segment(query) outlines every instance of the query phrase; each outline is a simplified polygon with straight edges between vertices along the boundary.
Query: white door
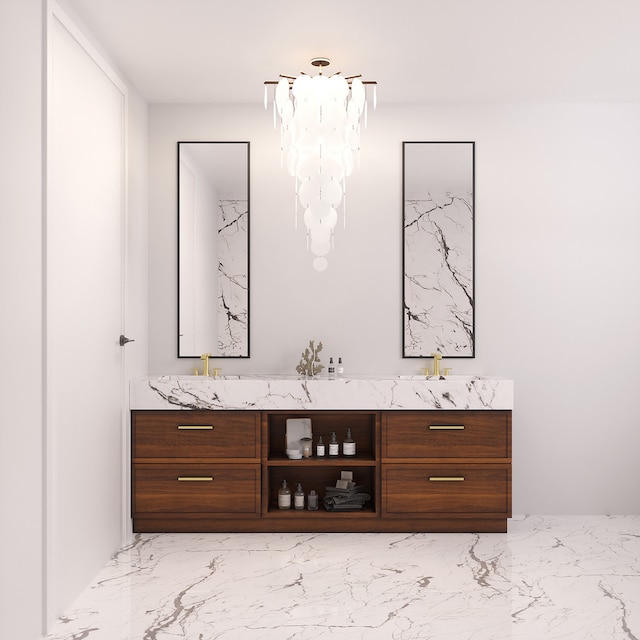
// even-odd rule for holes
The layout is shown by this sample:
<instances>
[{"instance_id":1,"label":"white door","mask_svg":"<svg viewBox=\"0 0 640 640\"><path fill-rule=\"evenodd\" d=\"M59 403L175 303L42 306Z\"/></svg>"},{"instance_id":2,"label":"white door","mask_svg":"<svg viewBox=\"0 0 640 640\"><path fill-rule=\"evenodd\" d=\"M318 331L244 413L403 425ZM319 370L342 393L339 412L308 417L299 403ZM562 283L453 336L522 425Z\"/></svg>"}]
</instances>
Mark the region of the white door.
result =
<instances>
[{"instance_id":1,"label":"white door","mask_svg":"<svg viewBox=\"0 0 640 640\"><path fill-rule=\"evenodd\" d=\"M47 486L46 490L47 618L49 623L69 605L121 543L122 521L124 349L118 344L124 321L124 268L126 89L64 14L55 5L49 23L49 48L47 130L46 299L46 452Z\"/></svg>"}]
</instances>

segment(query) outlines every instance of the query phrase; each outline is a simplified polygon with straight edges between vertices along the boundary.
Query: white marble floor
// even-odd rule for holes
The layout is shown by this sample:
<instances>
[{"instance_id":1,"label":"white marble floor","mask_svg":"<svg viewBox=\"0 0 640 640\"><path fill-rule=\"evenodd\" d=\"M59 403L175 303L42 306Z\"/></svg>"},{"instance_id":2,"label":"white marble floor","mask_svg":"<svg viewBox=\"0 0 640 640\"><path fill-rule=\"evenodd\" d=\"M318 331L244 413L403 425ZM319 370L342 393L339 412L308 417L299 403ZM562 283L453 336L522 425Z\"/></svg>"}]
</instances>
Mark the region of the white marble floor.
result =
<instances>
[{"instance_id":1,"label":"white marble floor","mask_svg":"<svg viewBox=\"0 0 640 640\"><path fill-rule=\"evenodd\" d=\"M109 562L67 613L60 619L45 640L326 640L416 640L640 640L640 517L531 517L512 519L506 534L139 534Z\"/></svg>"}]
</instances>

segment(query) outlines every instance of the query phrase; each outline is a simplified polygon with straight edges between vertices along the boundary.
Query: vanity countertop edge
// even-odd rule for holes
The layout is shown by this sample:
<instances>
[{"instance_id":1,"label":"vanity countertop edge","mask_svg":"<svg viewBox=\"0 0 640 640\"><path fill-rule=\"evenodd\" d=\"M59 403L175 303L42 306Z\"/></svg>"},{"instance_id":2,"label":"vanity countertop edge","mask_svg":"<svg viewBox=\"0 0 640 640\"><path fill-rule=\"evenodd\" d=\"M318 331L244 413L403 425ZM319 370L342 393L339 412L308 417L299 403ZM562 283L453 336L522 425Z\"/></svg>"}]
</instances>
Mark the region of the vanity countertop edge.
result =
<instances>
[{"instance_id":1,"label":"vanity countertop edge","mask_svg":"<svg viewBox=\"0 0 640 640\"><path fill-rule=\"evenodd\" d=\"M502 377L465 375L440 378L420 376L353 376L332 380L325 378L303 379L290 376L270 375L228 376L218 378L198 376L161 375L137 378L130 381L130 410L283 410L293 411L320 410L513 410L513 381Z\"/></svg>"}]
</instances>

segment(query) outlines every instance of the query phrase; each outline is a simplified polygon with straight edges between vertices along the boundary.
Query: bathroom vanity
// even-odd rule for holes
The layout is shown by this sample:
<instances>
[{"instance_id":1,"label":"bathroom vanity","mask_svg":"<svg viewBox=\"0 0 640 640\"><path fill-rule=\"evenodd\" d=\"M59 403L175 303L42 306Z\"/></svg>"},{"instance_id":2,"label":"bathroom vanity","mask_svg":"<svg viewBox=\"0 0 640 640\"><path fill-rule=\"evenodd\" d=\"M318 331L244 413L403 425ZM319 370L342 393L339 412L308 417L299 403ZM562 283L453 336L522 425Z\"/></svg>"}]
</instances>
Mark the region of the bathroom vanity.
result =
<instances>
[{"instance_id":1,"label":"bathroom vanity","mask_svg":"<svg viewBox=\"0 0 640 640\"><path fill-rule=\"evenodd\" d=\"M253 376L220 379L179 376L137 379L131 382L132 472L132 514L135 532L274 532L297 531L344 532L422 531L427 532L505 532L511 512L511 412L513 404L513 384L510 380L465 376L430 379L421 376L301 380L287 377ZM352 472L354 481L372 497L361 510L344 512L297 510L278 510L277 492L285 479L293 491L299 482L306 495L313 488L321 497L343 472ZM357 445L355 457L315 457L292 460L285 455L287 418L311 418L314 446L320 434L326 442L333 430L342 441L348 426Z\"/></svg>"}]
</instances>

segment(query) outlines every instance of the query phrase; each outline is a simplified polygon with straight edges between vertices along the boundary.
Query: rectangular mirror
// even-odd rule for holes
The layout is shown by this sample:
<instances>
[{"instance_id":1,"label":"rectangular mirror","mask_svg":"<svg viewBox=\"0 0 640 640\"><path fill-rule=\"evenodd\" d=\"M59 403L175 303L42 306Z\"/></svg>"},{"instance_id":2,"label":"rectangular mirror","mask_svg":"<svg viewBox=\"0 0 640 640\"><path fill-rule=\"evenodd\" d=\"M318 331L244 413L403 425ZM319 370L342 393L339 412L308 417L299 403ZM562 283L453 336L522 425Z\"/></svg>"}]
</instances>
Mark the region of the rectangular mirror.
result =
<instances>
[{"instance_id":1,"label":"rectangular mirror","mask_svg":"<svg viewBox=\"0 0 640 640\"><path fill-rule=\"evenodd\" d=\"M475 357L474 298L474 224L475 142L403 142L403 358L428 357L436 351L447 357Z\"/></svg>"},{"instance_id":2,"label":"rectangular mirror","mask_svg":"<svg viewBox=\"0 0 640 640\"><path fill-rule=\"evenodd\" d=\"M249 357L249 142L178 142L178 357L194 358L208 352L215 357Z\"/></svg>"}]
</instances>

